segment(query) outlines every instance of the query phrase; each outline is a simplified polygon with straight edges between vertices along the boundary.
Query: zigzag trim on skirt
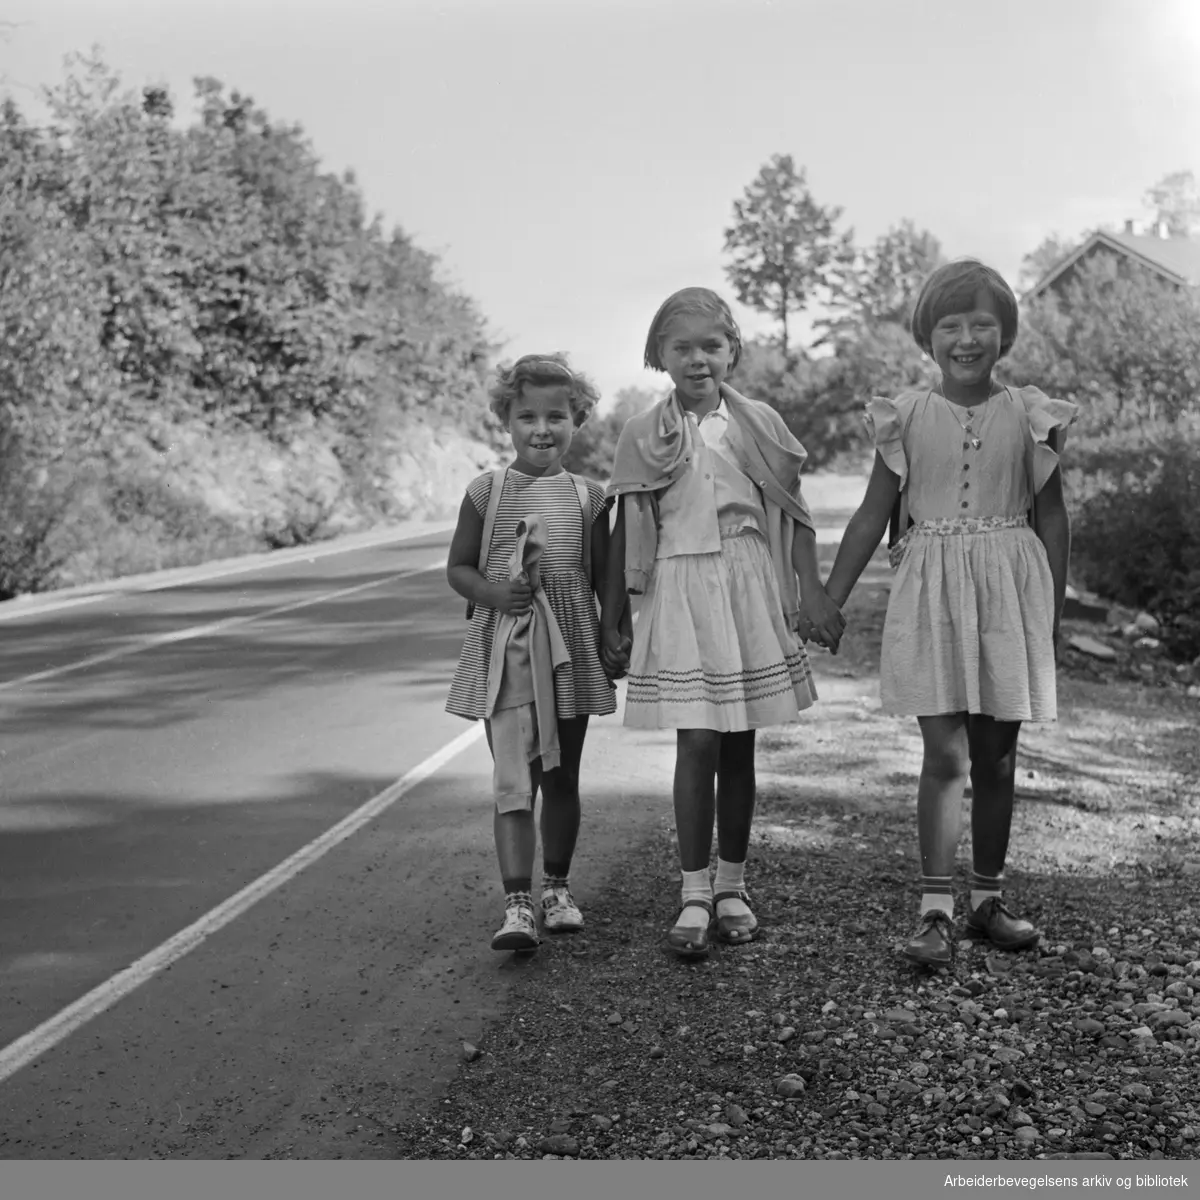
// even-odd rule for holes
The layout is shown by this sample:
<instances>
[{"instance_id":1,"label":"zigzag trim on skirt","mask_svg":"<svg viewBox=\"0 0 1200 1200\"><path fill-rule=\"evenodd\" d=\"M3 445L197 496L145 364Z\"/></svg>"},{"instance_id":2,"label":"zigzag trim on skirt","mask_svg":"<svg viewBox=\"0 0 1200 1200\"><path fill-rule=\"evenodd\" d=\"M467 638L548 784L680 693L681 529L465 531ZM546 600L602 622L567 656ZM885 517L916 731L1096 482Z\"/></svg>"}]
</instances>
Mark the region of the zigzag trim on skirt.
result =
<instances>
[{"instance_id":1,"label":"zigzag trim on skirt","mask_svg":"<svg viewBox=\"0 0 1200 1200\"><path fill-rule=\"evenodd\" d=\"M705 672L701 669L683 672L663 671L655 675L628 676L627 704L686 703L701 700L714 704L736 704L764 699L793 690L796 685L811 682L811 670L806 655L788 656L787 661L751 671L720 675Z\"/></svg>"}]
</instances>

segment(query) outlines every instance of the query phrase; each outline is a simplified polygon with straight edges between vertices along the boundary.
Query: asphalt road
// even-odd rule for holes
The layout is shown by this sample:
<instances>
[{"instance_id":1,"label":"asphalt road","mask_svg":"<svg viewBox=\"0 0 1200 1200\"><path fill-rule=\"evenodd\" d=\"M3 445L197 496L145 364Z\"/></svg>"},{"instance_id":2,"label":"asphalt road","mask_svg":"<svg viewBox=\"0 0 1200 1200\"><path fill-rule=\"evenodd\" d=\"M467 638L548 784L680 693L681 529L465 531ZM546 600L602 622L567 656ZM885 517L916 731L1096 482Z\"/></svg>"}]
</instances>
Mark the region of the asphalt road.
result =
<instances>
[{"instance_id":1,"label":"asphalt road","mask_svg":"<svg viewBox=\"0 0 1200 1200\"><path fill-rule=\"evenodd\" d=\"M448 591L443 572L447 534L173 585L169 590L101 595L0 620L0 1048L0 1158L389 1157L388 1127L432 1101L467 1041L501 1008L518 959L489 951L487 941L501 914L491 838L490 759L478 738L388 805L388 788L473 727L442 710L464 629L463 605ZM381 811L273 890L269 875L382 793ZM620 798L592 828L593 863L630 835L624 817L647 823L661 816ZM225 922L219 907L267 875L267 892ZM192 926L187 953L164 966L163 946ZM382 1109L390 1122L362 1122L357 1106ZM588 744L594 762L609 754L603 735ZM600 770L612 788L617 759ZM137 986L118 986L134 963Z\"/></svg>"},{"instance_id":2,"label":"asphalt road","mask_svg":"<svg viewBox=\"0 0 1200 1200\"><path fill-rule=\"evenodd\" d=\"M443 712L444 700L464 632L463 605L443 580L447 530L398 542L267 558L247 568L208 567L143 583L157 590L107 591L0 607L0 1159L395 1158L393 1128L437 1101L463 1050L502 1009L522 958L490 952L487 941L503 913L491 835L490 762L480 728ZM593 721L584 757L584 826L572 881L583 908L631 844L668 819L674 735L620 730L619 716Z\"/></svg>"}]
</instances>

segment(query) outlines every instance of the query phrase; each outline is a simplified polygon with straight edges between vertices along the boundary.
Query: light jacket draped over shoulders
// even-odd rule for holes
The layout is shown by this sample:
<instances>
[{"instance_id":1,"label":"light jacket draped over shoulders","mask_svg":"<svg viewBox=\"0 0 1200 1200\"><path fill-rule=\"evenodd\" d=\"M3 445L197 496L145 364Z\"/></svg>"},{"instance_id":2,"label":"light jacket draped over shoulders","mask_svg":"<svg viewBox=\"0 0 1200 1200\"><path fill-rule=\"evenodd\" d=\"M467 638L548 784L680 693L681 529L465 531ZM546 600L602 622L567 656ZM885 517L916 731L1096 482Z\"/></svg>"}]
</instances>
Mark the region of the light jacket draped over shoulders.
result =
<instances>
[{"instance_id":1,"label":"light jacket draped over shoulders","mask_svg":"<svg viewBox=\"0 0 1200 1200\"><path fill-rule=\"evenodd\" d=\"M645 591L655 562L658 537L657 493L675 483L692 467L695 454L693 426L674 393L627 422L618 440L608 497L623 497L626 537L626 590L637 595ZM794 626L799 606L797 581L791 559L796 524L814 530L812 518L801 491L800 473L808 454L787 427L781 415L768 405L745 397L724 383L719 389L730 416L741 432L742 469L761 491L766 515L766 533L787 619Z\"/></svg>"}]
</instances>

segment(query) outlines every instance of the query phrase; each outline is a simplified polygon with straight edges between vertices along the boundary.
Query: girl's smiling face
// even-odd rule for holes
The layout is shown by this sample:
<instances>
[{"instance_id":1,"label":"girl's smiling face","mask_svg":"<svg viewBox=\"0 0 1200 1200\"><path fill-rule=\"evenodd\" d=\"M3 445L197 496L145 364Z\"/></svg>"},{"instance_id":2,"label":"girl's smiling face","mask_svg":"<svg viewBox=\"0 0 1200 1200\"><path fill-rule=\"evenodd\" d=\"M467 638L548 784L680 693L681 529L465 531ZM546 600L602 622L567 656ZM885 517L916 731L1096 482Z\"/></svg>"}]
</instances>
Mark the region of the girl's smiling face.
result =
<instances>
[{"instance_id":1,"label":"girl's smiling face","mask_svg":"<svg viewBox=\"0 0 1200 1200\"><path fill-rule=\"evenodd\" d=\"M732 367L733 346L722 323L714 318L702 315L681 315L672 319L664 331L660 346L660 356L663 366L671 378L681 402L687 407L698 407L719 401L719 387Z\"/></svg>"},{"instance_id":2,"label":"girl's smiling face","mask_svg":"<svg viewBox=\"0 0 1200 1200\"><path fill-rule=\"evenodd\" d=\"M575 428L570 402L570 389L566 385L525 383L510 410L508 428L519 466L525 473L535 476L554 474L562 469L561 460L569 448Z\"/></svg>"},{"instance_id":3,"label":"girl's smiling face","mask_svg":"<svg viewBox=\"0 0 1200 1200\"><path fill-rule=\"evenodd\" d=\"M991 374L1001 354L1002 336L1002 321L995 302L988 292L981 292L975 297L971 311L944 314L934 324L930 337L932 356L942 373L945 386L958 394L969 394L990 386Z\"/></svg>"}]
</instances>

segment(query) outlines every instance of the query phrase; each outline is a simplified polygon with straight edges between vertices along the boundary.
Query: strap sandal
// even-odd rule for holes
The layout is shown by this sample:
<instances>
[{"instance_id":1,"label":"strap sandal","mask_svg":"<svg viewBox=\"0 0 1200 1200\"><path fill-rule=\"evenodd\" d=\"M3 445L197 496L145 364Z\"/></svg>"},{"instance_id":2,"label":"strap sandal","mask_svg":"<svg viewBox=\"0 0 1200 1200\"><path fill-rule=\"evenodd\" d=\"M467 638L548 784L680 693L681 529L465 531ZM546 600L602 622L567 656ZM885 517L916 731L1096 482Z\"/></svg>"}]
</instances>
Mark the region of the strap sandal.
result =
<instances>
[{"instance_id":1,"label":"strap sandal","mask_svg":"<svg viewBox=\"0 0 1200 1200\"><path fill-rule=\"evenodd\" d=\"M665 946L679 958L690 962L708 957L710 948L708 923L701 927L677 925L668 931L665 937ZM681 912L688 907L703 908L708 914L710 924L714 913L714 903L706 899L691 899L681 907Z\"/></svg>"},{"instance_id":2,"label":"strap sandal","mask_svg":"<svg viewBox=\"0 0 1200 1200\"><path fill-rule=\"evenodd\" d=\"M750 913L734 916L716 916L717 937L722 941L731 945L745 944L758 939L760 928L754 914ZM714 897L714 906L727 899L739 899L749 907L750 898L744 889L718 892Z\"/></svg>"}]
</instances>

